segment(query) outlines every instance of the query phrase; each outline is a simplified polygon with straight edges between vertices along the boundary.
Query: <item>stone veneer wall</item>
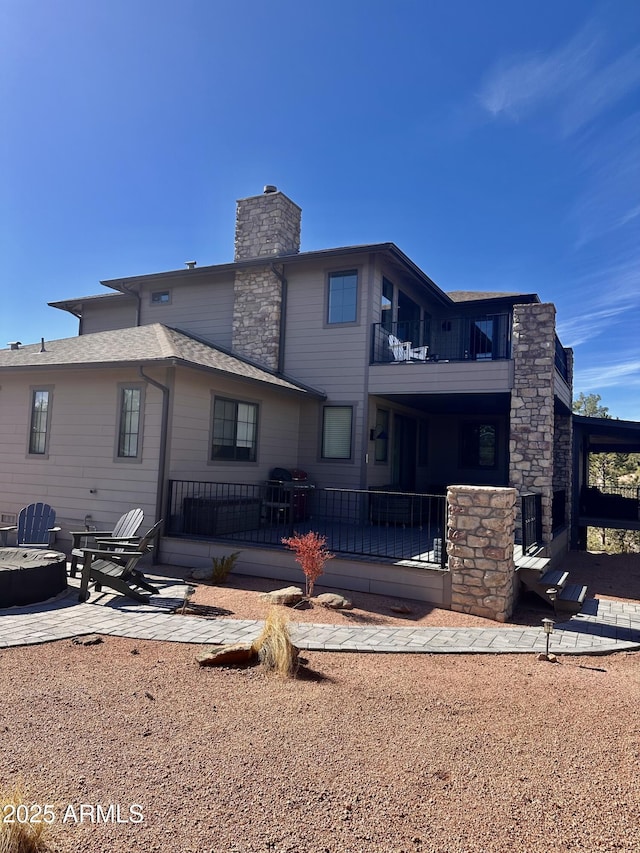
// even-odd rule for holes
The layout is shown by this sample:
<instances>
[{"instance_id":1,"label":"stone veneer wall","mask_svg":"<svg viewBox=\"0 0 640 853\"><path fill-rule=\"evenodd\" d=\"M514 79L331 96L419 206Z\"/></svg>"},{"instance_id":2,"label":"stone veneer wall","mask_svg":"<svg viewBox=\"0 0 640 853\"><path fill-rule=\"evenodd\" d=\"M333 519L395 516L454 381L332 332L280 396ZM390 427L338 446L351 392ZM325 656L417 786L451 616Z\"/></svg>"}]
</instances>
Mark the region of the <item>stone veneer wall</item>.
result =
<instances>
[{"instance_id":1,"label":"stone veneer wall","mask_svg":"<svg viewBox=\"0 0 640 853\"><path fill-rule=\"evenodd\" d=\"M282 284L270 267L255 267L236 271L234 286L234 305L232 346L234 351L273 370L277 370L279 359L280 331L282 300Z\"/></svg>"},{"instance_id":2,"label":"stone veneer wall","mask_svg":"<svg viewBox=\"0 0 640 853\"><path fill-rule=\"evenodd\" d=\"M235 261L285 254L299 253L301 225L301 209L280 191L274 191L243 199L237 201L236 214L235 247Z\"/></svg>"},{"instance_id":3,"label":"stone veneer wall","mask_svg":"<svg viewBox=\"0 0 640 853\"><path fill-rule=\"evenodd\" d=\"M571 415L556 414L555 419L554 442L554 462L553 491L563 490L565 494L565 524L571 516L572 490L572 430Z\"/></svg>"},{"instance_id":4,"label":"stone veneer wall","mask_svg":"<svg viewBox=\"0 0 640 853\"><path fill-rule=\"evenodd\" d=\"M233 350L273 370L278 370L282 301L282 281L270 266L237 269L235 274L232 343ZM235 261L298 253L300 245L301 209L283 194L275 191L237 201L235 244Z\"/></svg>"},{"instance_id":5,"label":"stone veneer wall","mask_svg":"<svg viewBox=\"0 0 640 853\"><path fill-rule=\"evenodd\" d=\"M511 397L509 482L522 494L529 491L542 494L542 535L544 544L551 542L552 528L551 508L553 485L555 417L554 412L555 350L555 308L553 304L534 304L514 305L512 352L514 363L514 385Z\"/></svg>"},{"instance_id":6,"label":"stone veneer wall","mask_svg":"<svg viewBox=\"0 0 640 853\"><path fill-rule=\"evenodd\" d=\"M447 493L449 519L448 541L449 569L451 573L451 609L503 622L511 616L516 602L518 584L514 562L514 540L517 491L512 488L472 486L449 486Z\"/></svg>"}]
</instances>

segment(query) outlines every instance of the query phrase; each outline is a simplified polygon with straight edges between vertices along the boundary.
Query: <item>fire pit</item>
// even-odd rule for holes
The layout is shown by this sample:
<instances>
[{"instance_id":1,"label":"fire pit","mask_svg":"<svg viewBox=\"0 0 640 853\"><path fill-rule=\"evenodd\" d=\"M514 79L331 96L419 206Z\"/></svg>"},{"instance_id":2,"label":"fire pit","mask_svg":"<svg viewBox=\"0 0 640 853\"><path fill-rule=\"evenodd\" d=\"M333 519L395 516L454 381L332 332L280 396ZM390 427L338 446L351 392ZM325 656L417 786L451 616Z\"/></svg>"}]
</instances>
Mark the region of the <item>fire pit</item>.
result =
<instances>
[{"instance_id":1,"label":"fire pit","mask_svg":"<svg viewBox=\"0 0 640 853\"><path fill-rule=\"evenodd\" d=\"M26 605L52 598L67 588L66 558L63 553L45 549L25 548L9 548L0 548L0 608Z\"/></svg>"}]
</instances>

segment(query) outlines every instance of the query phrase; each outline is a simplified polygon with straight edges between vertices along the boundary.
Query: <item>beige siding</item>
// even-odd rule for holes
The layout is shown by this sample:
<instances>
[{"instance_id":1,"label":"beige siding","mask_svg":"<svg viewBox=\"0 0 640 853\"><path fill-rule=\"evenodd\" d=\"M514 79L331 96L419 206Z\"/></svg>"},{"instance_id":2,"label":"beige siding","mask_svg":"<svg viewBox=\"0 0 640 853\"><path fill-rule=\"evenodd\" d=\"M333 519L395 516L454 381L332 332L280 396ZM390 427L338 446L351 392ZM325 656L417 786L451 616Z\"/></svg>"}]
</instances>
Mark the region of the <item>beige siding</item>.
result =
<instances>
[{"instance_id":1,"label":"beige siding","mask_svg":"<svg viewBox=\"0 0 640 853\"><path fill-rule=\"evenodd\" d=\"M554 374L554 388L555 396L559 401L563 403L566 408L570 410L572 409L572 392L571 388L563 377L556 370Z\"/></svg>"},{"instance_id":2,"label":"beige siding","mask_svg":"<svg viewBox=\"0 0 640 853\"><path fill-rule=\"evenodd\" d=\"M288 283L286 326L285 373L327 394L326 405L346 404L354 407L352 458L349 462L325 461L320 458L320 433L322 421L322 404L305 406L301 428L301 465L318 485L359 488L362 482L362 466L366 449L364 439L366 424L366 374L369 358L370 300L369 290L372 271L368 256L359 255L341 260L334 259L327 268L295 267L285 271ZM328 272L358 268L359 279L358 320L357 324L326 325Z\"/></svg>"},{"instance_id":3,"label":"beige siding","mask_svg":"<svg viewBox=\"0 0 640 853\"><path fill-rule=\"evenodd\" d=\"M171 279L169 283L147 284L141 295L141 325L160 323L183 330L211 342L227 348L231 348L231 339L233 308L233 276L225 278L195 275L190 277L188 270L183 278ZM170 304L155 304L151 302L152 291L170 291Z\"/></svg>"},{"instance_id":4,"label":"beige siding","mask_svg":"<svg viewBox=\"0 0 640 853\"><path fill-rule=\"evenodd\" d=\"M319 593L324 588L378 594L429 602L438 607L450 608L450 574L445 571L417 568L336 557L327 564L327 569L317 583L316 589ZM293 583L304 587L304 576L295 561L294 555L285 550L263 549L238 543L211 543L163 537L160 548L161 561L166 564L179 566L204 567L211 565L211 557L229 554L235 550L241 550L235 570L241 574L274 579L273 588L283 585Z\"/></svg>"},{"instance_id":5,"label":"beige siding","mask_svg":"<svg viewBox=\"0 0 640 853\"><path fill-rule=\"evenodd\" d=\"M298 468L298 441L300 401L296 397L280 394L256 383L241 382L228 377L182 370L177 370L173 403L169 478L215 482L259 483L267 479L272 467ZM211 405L214 394L237 400L257 403L259 407L258 459L256 463L209 463L210 447Z\"/></svg>"},{"instance_id":6,"label":"beige siding","mask_svg":"<svg viewBox=\"0 0 640 853\"><path fill-rule=\"evenodd\" d=\"M372 394L386 394L483 393L506 392L511 391L513 384L513 363L510 359L501 361L473 361L428 363L414 362L405 362L371 365L369 372L369 389Z\"/></svg>"},{"instance_id":7,"label":"beige siding","mask_svg":"<svg viewBox=\"0 0 640 853\"><path fill-rule=\"evenodd\" d=\"M85 515L90 514L98 528L107 529L131 506L142 506L150 523L154 521L160 430L161 393L148 385L145 396L142 462L114 461L118 408L118 382L140 382L137 371L69 371L26 373L3 377L0 395L0 512L14 513L27 503L43 500L51 504L56 511L63 538L69 529L82 529ZM42 458L27 455L27 446L30 412L30 387L35 385L53 386L48 457Z\"/></svg>"},{"instance_id":8,"label":"beige siding","mask_svg":"<svg viewBox=\"0 0 640 853\"><path fill-rule=\"evenodd\" d=\"M112 299L106 300L86 301L83 306L82 323L82 333L87 334L118 329L129 328L136 325L136 300L116 296Z\"/></svg>"}]
</instances>

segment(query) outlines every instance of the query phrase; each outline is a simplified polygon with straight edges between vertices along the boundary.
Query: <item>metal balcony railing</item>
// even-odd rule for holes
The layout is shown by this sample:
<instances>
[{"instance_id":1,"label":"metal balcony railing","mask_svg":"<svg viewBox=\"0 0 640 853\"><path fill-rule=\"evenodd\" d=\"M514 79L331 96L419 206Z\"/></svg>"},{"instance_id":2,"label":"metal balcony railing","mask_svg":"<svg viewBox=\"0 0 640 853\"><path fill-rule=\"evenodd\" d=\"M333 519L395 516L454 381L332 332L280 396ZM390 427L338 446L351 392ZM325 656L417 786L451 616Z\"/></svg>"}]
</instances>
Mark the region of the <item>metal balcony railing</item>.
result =
<instances>
[{"instance_id":1,"label":"metal balcony railing","mask_svg":"<svg viewBox=\"0 0 640 853\"><path fill-rule=\"evenodd\" d=\"M421 361L427 363L454 361L484 361L511 358L511 314L499 314L490 314L473 317L430 318L423 321L399 322L383 322L373 324L371 363L388 363L396 361Z\"/></svg>"},{"instance_id":2,"label":"metal balcony railing","mask_svg":"<svg viewBox=\"0 0 640 853\"><path fill-rule=\"evenodd\" d=\"M378 489L362 490L323 488L270 482L255 485L172 480L169 484L169 506L167 535L192 539L221 540L283 548L282 538L312 530L326 537L328 549L338 554L387 560L408 560L413 564L444 568L446 564L446 498L441 495L393 492Z\"/></svg>"}]
</instances>

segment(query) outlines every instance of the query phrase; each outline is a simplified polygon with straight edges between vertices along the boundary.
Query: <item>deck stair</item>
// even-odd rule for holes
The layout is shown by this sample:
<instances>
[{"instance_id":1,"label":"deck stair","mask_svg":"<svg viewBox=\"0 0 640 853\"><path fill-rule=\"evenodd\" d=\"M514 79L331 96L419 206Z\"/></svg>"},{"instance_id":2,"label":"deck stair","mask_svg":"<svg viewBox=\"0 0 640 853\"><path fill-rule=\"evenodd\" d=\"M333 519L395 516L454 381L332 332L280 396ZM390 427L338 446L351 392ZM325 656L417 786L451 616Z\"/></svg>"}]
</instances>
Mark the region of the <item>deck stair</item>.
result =
<instances>
[{"instance_id":1,"label":"deck stair","mask_svg":"<svg viewBox=\"0 0 640 853\"><path fill-rule=\"evenodd\" d=\"M546 602L552 606L557 617L565 617L579 613L583 605L587 592L587 587L580 584L568 583L570 573L559 568L549 568L549 558L524 555L516 555L516 567L518 575L524 587L533 592Z\"/></svg>"}]
</instances>

